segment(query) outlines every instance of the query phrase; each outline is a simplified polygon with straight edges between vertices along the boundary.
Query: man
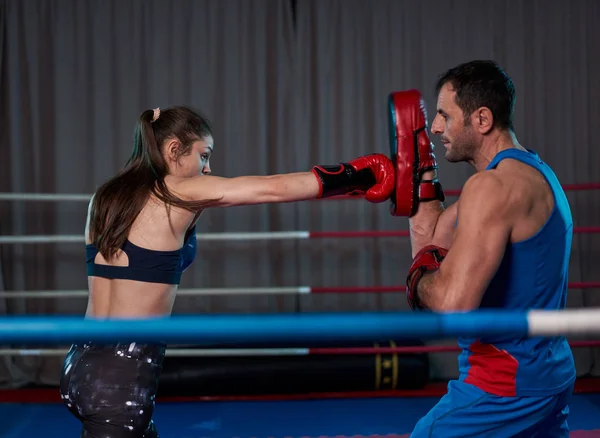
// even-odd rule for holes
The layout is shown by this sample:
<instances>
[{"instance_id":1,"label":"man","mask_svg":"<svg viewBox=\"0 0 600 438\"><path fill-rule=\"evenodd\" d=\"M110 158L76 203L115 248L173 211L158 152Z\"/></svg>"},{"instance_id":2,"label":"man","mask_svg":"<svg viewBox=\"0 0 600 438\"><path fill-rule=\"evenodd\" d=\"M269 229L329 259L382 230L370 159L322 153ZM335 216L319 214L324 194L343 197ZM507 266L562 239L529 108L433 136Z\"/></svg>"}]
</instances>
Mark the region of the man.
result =
<instances>
[{"instance_id":1,"label":"man","mask_svg":"<svg viewBox=\"0 0 600 438\"><path fill-rule=\"evenodd\" d=\"M437 112L431 127L432 133L439 135L449 162L468 162L477 172L468 179L457 202L445 210L443 193L437 178L437 165L427 133L427 114L420 95L415 90L390 95L391 147L397 173L397 188L392 206L392 215L409 217L413 262L407 277L407 297L411 308L439 312L462 312L482 308L492 308L525 311L529 309L562 309L566 305L568 270L573 224L568 201L553 171L536 153L520 145L513 130L514 87L512 81L498 65L489 61L474 61L456 66L441 76L436 85ZM418 422L411 437L426 437L569 437L568 406L575 378L574 359L565 337L540 338L478 337L474 338L460 338L459 379L448 384L448 392L430 412ZM411 190L402 191L407 182Z\"/></svg>"}]
</instances>

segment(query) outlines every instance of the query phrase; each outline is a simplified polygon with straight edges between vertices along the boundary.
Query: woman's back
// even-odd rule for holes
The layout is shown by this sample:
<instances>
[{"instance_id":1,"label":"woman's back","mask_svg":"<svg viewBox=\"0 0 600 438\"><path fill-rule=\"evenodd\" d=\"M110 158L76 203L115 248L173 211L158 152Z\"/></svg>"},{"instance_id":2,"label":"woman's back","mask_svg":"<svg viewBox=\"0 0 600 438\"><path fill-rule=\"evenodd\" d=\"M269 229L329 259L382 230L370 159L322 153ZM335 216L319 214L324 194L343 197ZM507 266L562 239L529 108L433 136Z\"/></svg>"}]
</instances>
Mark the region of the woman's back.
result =
<instances>
[{"instance_id":1,"label":"woman's back","mask_svg":"<svg viewBox=\"0 0 600 438\"><path fill-rule=\"evenodd\" d=\"M173 207L168 211L165 204L152 196L148 200L131 226L127 240L121 249L108 261L92 244L86 227L86 239L88 254L88 265L100 270L116 268L117 275L110 278L88 275L88 282L90 294L86 316L95 318L118 317L144 317L170 314L175 297L178 281L170 281L166 278L179 276L182 265L189 265L196 249L195 245L194 224L199 215L184 209ZM88 268L88 274L93 274ZM190 245L194 247L185 248Z\"/></svg>"}]
</instances>

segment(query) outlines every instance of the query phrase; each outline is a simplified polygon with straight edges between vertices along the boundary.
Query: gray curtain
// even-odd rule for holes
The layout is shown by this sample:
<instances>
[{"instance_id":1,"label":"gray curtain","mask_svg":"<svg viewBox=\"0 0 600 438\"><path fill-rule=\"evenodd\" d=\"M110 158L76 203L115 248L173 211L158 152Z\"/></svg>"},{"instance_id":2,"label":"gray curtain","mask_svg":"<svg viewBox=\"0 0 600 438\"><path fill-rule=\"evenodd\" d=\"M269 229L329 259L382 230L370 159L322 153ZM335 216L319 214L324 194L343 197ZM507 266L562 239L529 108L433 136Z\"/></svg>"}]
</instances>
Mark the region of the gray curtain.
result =
<instances>
[{"instance_id":1,"label":"gray curtain","mask_svg":"<svg viewBox=\"0 0 600 438\"><path fill-rule=\"evenodd\" d=\"M416 1L358 0L299 0L294 9L291 2L273 0L83 1L0 1L0 72L2 117L0 171L1 192L90 193L121 166L128 155L134 120L143 109L178 104L192 105L207 114L216 125L213 172L226 176L279 173L310 169L311 165L334 163L372 152L388 152L386 98L391 90L421 88L429 107L430 121L435 108L434 81L442 71L460 62L477 58L495 59L510 73L517 87L516 134L524 146L537 150L566 184L600 181L596 167L600 156L591 139L593 125L600 117L600 6L596 0L566 2L557 0L486 2L435 0ZM407 238L359 238L293 241L201 242L198 258L180 287L369 286L402 284L411 257ZM348 200L223 209L206 212L199 223L199 232L316 230L320 231L406 230L407 220L389 216L388 205ZM178 297L174 313L241 312L291 312L407 309L403 294L360 293L298 296L252 296ZM82 244L40 244L0 246L4 286L8 290L85 289ZM1 234L82 234L87 203L1 202ZM61 358L3 358L0 367L0 384L6 386L24 382L56 383ZM11 314L82 314L86 300L76 299L23 299L0 302L0 312ZM599 281L600 273L592 268L599 251L599 236L577 234L573 244L570 281ZM577 226L598 226L600 192L568 192ZM459 188L473 171L466 165L451 165L440 158L440 176L446 188ZM432 354L434 379L456 376L456 354ZM598 372L598 353L590 348L575 350L579 375ZM598 290L570 290L570 307L600 305Z\"/></svg>"}]
</instances>

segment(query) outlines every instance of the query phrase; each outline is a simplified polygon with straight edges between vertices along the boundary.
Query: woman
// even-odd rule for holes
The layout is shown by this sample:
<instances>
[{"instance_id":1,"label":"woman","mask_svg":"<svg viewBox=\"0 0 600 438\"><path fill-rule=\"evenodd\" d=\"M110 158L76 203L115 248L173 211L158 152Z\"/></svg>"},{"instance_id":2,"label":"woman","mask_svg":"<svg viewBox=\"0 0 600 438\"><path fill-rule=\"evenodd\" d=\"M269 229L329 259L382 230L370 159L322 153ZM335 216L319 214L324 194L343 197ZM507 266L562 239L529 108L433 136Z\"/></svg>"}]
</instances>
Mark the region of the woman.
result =
<instances>
[{"instance_id":1,"label":"woman","mask_svg":"<svg viewBox=\"0 0 600 438\"><path fill-rule=\"evenodd\" d=\"M174 107L161 112L158 108L142 112L135 130L133 152L123 170L100 187L90 202L86 227L86 259L89 293L86 318L141 318L170 315L182 272L193 262L196 252L195 223L205 208L298 201L342 195L362 194L370 202L382 202L389 198L394 188L394 167L384 155L374 154L335 166L317 166L309 172L230 178L212 177L209 161L214 148L210 123L205 119L186 107ZM82 437L136 437L153 438L158 437L152 418L157 387L165 352L165 344L105 344L72 345L64 363L60 389L64 403L83 424Z\"/></svg>"}]
</instances>

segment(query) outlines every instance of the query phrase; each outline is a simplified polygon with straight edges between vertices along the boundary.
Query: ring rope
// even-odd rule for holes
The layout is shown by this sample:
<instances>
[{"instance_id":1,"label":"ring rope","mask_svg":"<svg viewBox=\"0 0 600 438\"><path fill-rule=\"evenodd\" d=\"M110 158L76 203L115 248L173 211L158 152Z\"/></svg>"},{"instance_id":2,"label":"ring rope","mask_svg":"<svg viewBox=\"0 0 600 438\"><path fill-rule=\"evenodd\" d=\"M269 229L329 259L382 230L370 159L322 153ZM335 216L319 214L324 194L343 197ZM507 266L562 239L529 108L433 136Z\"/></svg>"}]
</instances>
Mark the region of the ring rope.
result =
<instances>
[{"instance_id":1,"label":"ring rope","mask_svg":"<svg viewBox=\"0 0 600 438\"><path fill-rule=\"evenodd\" d=\"M331 238L375 238L398 237L409 237L409 231L400 230L402 231L340 231L322 232L300 231L270 232L235 232L213 233L197 233L197 241L245 241L268 240L297 240ZM8 235L0 236L0 244L29 244L52 243L84 243L85 239L83 235L78 234L76 235ZM575 227L573 231L576 234L592 234L600 233L600 226L592 227Z\"/></svg>"},{"instance_id":2,"label":"ring rope","mask_svg":"<svg viewBox=\"0 0 600 438\"><path fill-rule=\"evenodd\" d=\"M177 357L245 357L268 356L305 356L311 354L308 348L283 348L261 349L182 349L170 348L166 350L166 356ZM63 356L68 353L68 349L0 349L0 356L31 356L42 357Z\"/></svg>"},{"instance_id":3,"label":"ring rope","mask_svg":"<svg viewBox=\"0 0 600 438\"><path fill-rule=\"evenodd\" d=\"M88 202L92 196L91 194L71 194L49 193L27 193L5 192L0 192L0 201L41 201L56 202L60 201L77 202ZM600 182L593 183L564 184L562 187L566 191L579 191L596 190L600 189ZM461 193L461 189L449 189L444 191L447 196L457 196ZM343 199L355 199L351 197Z\"/></svg>"},{"instance_id":4,"label":"ring rope","mask_svg":"<svg viewBox=\"0 0 600 438\"><path fill-rule=\"evenodd\" d=\"M320 287L304 286L282 287L210 288L179 289L177 292L178 296L202 296L235 295L295 295L341 293L385 293L406 292L406 286L402 285L393 285L391 286L366 286L352 287L340 286ZM0 298L10 299L25 298L87 298L89 293L88 290L80 289L82 290L40 290L18 291L0 291ZM573 282L568 284L569 289L600 289L600 282Z\"/></svg>"},{"instance_id":5,"label":"ring rope","mask_svg":"<svg viewBox=\"0 0 600 438\"><path fill-rule=\"evenodd\" d=\"M302 344L316 345L337 342L377 342L383 339L436 339L443 338L501 336L531 337L538 336L600 335L600 309L586 308L550 311L542 310L532 310L525 312L490 310L477 310L461 313L407 312L372 312L275 314L214 315L161 317L145 319L86 319L79 317L51 317L12 316L0 318L0 344L22 343L51 344L98 342L102 343L123 342L146 342L185 343L215 348L236 346L241 347L267 343L272 344L283 343L287 345Z\"/></svg>"},{"instance_id":6,"label":"ring rope","mask_svg":"<svg viewBox=\"0 0 600 438\"><path fill-rule=\"evenodd\" d=\"M187 348L169 348L165 351L167 356L178 357L225 357L288 356L329 355L362 355L385 354L412 354L435 353L453 353L462 351L461 347L453 346L404 346L400 347L351 347L329 348L277 348L249 349L209 349ZM7 349L0 349L0 356L63 356L67 354L68 349ZM571 348L600 347L600 341L574 341L569 344Z\"/></svg>"},{"instance_id":7,"label":"ring rope","mask_svg":"<svg viewBox=\"0 0 600 438\"><path fill-rule=\"evenodd\" d=\"M311 233L307 231L287 231L283 232L238 232L216 233L198 233L196 237L198 241L227 241L231 240L236 241L263 240L290 240L309 239ZM27 244L50 243L85 243L85 237L79 233L75 235L18 235L10 236L8 235L0 236L0 244Z\"/></svg>"}]
</instances>

